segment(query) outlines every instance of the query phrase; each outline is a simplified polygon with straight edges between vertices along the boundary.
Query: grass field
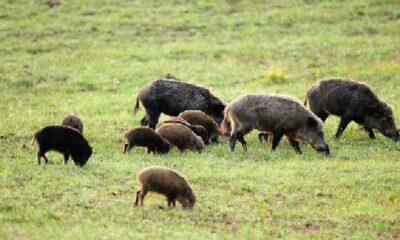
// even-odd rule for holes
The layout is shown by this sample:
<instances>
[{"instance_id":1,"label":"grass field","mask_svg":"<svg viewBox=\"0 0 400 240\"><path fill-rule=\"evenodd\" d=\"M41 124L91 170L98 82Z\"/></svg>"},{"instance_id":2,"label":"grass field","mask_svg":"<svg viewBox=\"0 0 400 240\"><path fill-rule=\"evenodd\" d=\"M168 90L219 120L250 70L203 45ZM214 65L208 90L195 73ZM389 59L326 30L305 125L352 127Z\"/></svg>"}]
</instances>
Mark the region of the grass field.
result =
<instances>
[{"instance_id":1,"label":"grass field","mask_svg":"<svg viewBox=\"0 0 400 240\"><path fill-rule=\"evenodd\" d=\"M207 148L203 154L173 151L166 156L146 155L144 149L134 149L129 156L122 154L124 132L139 123L143 109L133 118L132 109L138 91L151 80L169 73L183 80L209 87L213 93L228 102L245 93L281 93L291 95L303 100L305 92L317 79L335 76L357 79L369 83L379 96L393 107L397 121L400 126L400 5L397 0L299 1L294 0L246 1L79 1L62 1L53 7L44 0L17 1L1 0L0 8L0 239L317 239L400 239L400 145L378 134L378 139L372 141L353 122L338 141L334 137L339 118L331 116L324 126L333 157L329 158L320 155L308 146L302 145L303 155L296 155L286 140L282 141L276 152L270 152L270 146L259 143L255 131L246 137L249 148L245 153L239 144L235 153L231 153L225 140ZM94 153L86 166L78 168L71 162L65 166L59 153L49 153L50 165L36 165L37 145L31 145L33 133L47 125L59 124L64 115L73 111L84 120L85 135L94 148ZM144 208L132 208L138 170L151 165L160 165L175 168L189 179L197 195L197 203L194 210L168 209L162 196L151 194L146 196Z\"/></svg>"}]
</instances>

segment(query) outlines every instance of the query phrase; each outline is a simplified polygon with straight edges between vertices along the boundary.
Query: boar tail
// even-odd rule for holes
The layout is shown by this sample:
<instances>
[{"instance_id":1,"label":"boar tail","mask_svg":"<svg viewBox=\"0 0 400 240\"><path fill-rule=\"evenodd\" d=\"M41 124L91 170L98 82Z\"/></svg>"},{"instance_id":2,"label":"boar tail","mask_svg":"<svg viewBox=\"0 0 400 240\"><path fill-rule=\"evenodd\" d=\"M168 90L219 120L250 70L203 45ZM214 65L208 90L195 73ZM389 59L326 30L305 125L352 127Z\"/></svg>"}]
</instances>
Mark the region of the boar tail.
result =
<instances>
[{"instance_id":1,"label":"boar tail","mask_svg":"<svg viewBox=\"0 0 400 240\"><path fill-rule=\"evenodd\" d=\"M137 112L139 109L139 97L136 98L136 103L133 110L133 115L135 116Z\"/></svg>"}]
</instances>

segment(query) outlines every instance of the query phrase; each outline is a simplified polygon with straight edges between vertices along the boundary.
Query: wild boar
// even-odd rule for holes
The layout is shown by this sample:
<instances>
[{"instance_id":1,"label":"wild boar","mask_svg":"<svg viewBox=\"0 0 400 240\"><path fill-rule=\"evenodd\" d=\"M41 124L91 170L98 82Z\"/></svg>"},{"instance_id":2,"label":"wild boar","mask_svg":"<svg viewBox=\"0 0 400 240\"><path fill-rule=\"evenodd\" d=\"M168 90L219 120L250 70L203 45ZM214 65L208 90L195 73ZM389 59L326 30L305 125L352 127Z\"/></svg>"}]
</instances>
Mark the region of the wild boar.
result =
<instances>
[{"instance_id":1,"label":"wild boar","mask_svg":"<svg viewBox=\"0 0 400 240\"><path fill-rule=\"evenodd\" d=\"M219 127L217 123L209 116L203 112L198 110L188 110L181 112L178 116L193 125L201 125L207 130L210 143L211 142L218 142L218 138L220 134Z\"/></svg>"},{"instance_id":2,"label":"wild boar","mask_svg":"<svg viewBox=\"0 0 400 240\"><path fill-rule=\"evenodd\" d=\"M87 141L79 131L73 128L66 126L48 126L35 133L34 138L39 146L39 150L37 156L38 164L40 164L42 156L45 160L45 163L48 163L48 159L45 155L46 152L53 150L61 153L64 157L64 163L67 164L70 156L71 156L76 165L81 167L85 165L92 153L92 148Z\"/></svg>"},{"instance_id":3,"label":"wild boar","mask_svg":"<svg viewBox=\"0 0 400 240\"><path fill-rule=\"evenodd\" d=\"M342 117L341 118L335 137L340 138L343 132L351 121L354 121L365 129L368 133L371 139L375 139L375 135L372 129L377 129L385 136L391 138L396 141L399 140L399 134L396 128L394 117L391 107L384 102L378 99L369 86L363 83L347 79L328 79L319 81L308 90L304 104L306 105L308 100L310 106L310 110L316 114L324 122L330 114Z\"/></svg>"},{"instance_id":4,"label":"wild boar","mask_svg":"<svg viewBox=\"0 0 400 240\"><path fill-rule=\"evenodd\" d=\"M126 133L124 137L125 142L123 154L124 153L128 152L135 146L147 147L147 153L161 154L165 154L169 152L170 148L169 143L165 140L157 133L152 129L148 127L143 127L142 126L133 128Z\"/></svg>"},{"instance_id":5,"label":"wild boar","mask_svg":"<svg viewBox=\"0 0 400 240\"><path fill-rule=\"evenodd\" d=\"M66 126L68 126L76 129L83 134L83 125L82 121L79 117L72 113L67 115L66 115L63 120L61 124L61 125Z\"/></svg>"},{"instance_id":6,"label":"wild boar","mask_svg":"<svg viewBox=\"0 0 400 240\"><path fill-rule=\"evenodd\" d=\"M159 135L170 143L175 146L182 152L186 149L197 150L199 153L203 151L204 147L204 143L201 138L192 132L189 128L185 126L180 124L170 123L165 123L155 130Z\"/></svg>"},{"instance_id":7,"label":"wild boar","mask_svg":"<svg viewBox=\"0 0 400 240\"><path fill-rule=\"evenodd\" d=\"M166 196L168 204L168 207L175 207L176 200L185 208L193 208L196 202L196 198L192 188L189 183L185 178L175 171L169 168L162 167L158 166L151 166L140 171L137 176L137 180L139 185L139 189L136 193L136 199L134 205L136 207L139 203L142 207L144 198L148 192L155 192Z\"/></svg>"},{"instance_id":8,"label":"wild boar","mask_svg":"<svg viewBox=\"0 0 400 240\"><path fill-rule=\"evenodd\" d=\"M205 145L208 145L209 143L208 137L208 133L206 129L201 125L191 125L190 123L183 119L178 117L170 117L170 118L162 122L165 123L174 123L181 124L188 127L189 128L197 135L201 137ZM160 123L160 125L158 127L162 125Z\"/></svg>"},{"instance_id":9,"label":"wild boar","mask_svg":"<svg viewBox=\"0 0 400 240\"><path fill-rule=\"evenodd\" d=\"M272 150L275 150L284 134L297 153L302 154L299 146L299 141L305 142L309 144L319 152L329 154L329 147L325 140L322 121L314 114L303 106L298 102L285 96L261 94L248 94L240 97L228 105L225 111L225 118L222 124L225 125L229 122L231 126L230 147L231 151L234 151L236 140L240 142L245 150L247 149L244 135L249 133L253 128L263 132L272 132ZM226 131L227 126L224 126L223 130Z\"/></svg>"},{"instance_id":10,"label":"wild boar","mask_svg":"<svg viewBox=\"0 0 400 240\"><path fill-rule=\"evenodd\" d=\"M135 115L139 108L139 102L141 102L147 114L142 118L141 123L142 126L148 126L154 129L157 125L160 114L163 113L171 116L175 116L184 111L190 109L195 109L203 111L214 118L219 123L223 117L223 111L226 104L224 103L210 92L207 88L184 82L171 79L158 79L153 81L140 91L136 100L135 106L133 110L133 115Z\"/></svg>"}]
</instances>

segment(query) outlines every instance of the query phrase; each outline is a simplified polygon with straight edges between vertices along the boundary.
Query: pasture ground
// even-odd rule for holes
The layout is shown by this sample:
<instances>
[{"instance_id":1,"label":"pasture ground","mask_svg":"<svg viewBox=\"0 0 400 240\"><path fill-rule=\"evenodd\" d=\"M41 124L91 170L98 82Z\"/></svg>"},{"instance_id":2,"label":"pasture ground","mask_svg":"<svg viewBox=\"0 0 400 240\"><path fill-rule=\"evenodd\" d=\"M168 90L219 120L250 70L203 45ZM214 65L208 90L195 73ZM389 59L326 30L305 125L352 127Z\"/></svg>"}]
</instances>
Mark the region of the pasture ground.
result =
<instances>
[{"instance_id":1,"label":"pasture ground","mask_svg":"<svg viewBox=\"0 0 400 240\"><path fill-rule=\"evenodd\" d=\"M259 143L255 131L246 137L250 148L245 153L239 144L235 153L231 153L225 141L210 147L201 155L190 152L180 154L176 149L166 156L146 155L144 149L134 149L130 155L122 155L122 138L125 131L139 123L143 109L134 118L131 112L138 90L154 78L169 73L183 80L209 87L217 96L228 102L245 93L281 93L294 96L303 101L305 92L317 79L335 76L361 80L370 84L380 97L391 105L400 125L400 6L397 0L301 1L198 1L84 1L70 0L51 7L56 0L0 1L0 239L256 239L283 238L324 239L335 238L368 239L400 239L400 145L380 135L373 141L352 123L339 141L333 138L339 119L331 116L324 127L333 158L324 157L302 144L303 155L296 155L287 142L282 141L276 152L271 152L268 145ZM84 121L86 137L94 147L95 153L84 168L78 168L71 162L65 166L59 154L49 153L51 164L37 166L36 159L37 146L30 145L34 132L47 125L59 123L64 115L71 112L78 114ZM167 209L164 198L155 194L147 196L144 208L133 208L136 172L149 165L160 165L174 168L187 176L197 194L198 203L192 211Z\"/></svg>"}]
</instances>

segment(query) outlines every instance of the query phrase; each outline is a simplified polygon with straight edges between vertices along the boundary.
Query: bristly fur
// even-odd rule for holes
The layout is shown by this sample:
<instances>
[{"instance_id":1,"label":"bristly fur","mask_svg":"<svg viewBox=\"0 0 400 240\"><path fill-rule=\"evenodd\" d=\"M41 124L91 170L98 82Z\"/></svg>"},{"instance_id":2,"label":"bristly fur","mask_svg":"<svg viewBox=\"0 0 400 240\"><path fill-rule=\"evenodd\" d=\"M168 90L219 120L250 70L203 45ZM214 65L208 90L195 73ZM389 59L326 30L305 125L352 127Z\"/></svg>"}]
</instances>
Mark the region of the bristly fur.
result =
<instances>
[{"instance_id":1,"label":"bristly fur","mask_svg":"<svg viewBox=\"0 0 400 240\"><path fill-rule=\"evenodd\" d=\"M245 150L247 149L244 135L248 133L254 128L260 131L272 133L272 150L275 150L281 138L285 135L297 153L301 153L299 145L300 141L305 142L314 147L318 151L329 155L329 149L324 137L323 125L320 119L298 102L286 96L278 95L256 94L248 94L240 97L229 104L225 111L225 117L222 128L226 136L230 130L230 147L233 152L237 140L240 142Z\"/></svg>"},{"instance_id":2,"label":"bristly fur","mask_svg":"<svg viewBox=\"0 0 400 240\"><path fill-rule=\"evenodd\" d=\"M165 123L175 123L183 125L189 128L197 135L201 137L205 145L208 145L209 143L209 139L207 130L201 125L193 125L188 122L185 120L179 117L171 117L161 123L161 124L158 125L158 127Z\"/></svg>"},{"instance_id":3,"label":"bristly fur","mask_svg":"<svg viewBox=\"0 0 400 240\"><path fill-rule=\"evenodd\" d=\"M134 205L136 206L140 204L142 207L144 198L148 192L154 192L165 195L167 198L169 208L170 207L175 207L176 200L185 208L192 208L196 202L196 198L192 188L189 183L185 178L175 171L169 168L162 167L158 166L153 166L142 170L138 173L137 177L137 181L139 185L139 189L136 193L136 199Z\"/></svg>"},{"instance_id":4,"label":"bristly fur","mask_svg":"<svg viewBox=\"0 0 400 240\"><path fill-rule=\"evenodd\" d=\"M62 121L61 125L66 126L68 126L76 129L81 133L83 134L83 123L81 119L79 117L72 113L71 113L67 115L66 115Z\"/></svg>"},{"instance_id":5,"label":"bristly fur","mask_svg":"<svg viewBox=\"0 0 400 240\"><path fill-rule=\"evenodd\" d=\"M213 95L207 88L185 82L168 79L157 79L150 83L139 92L133 112L135 114L139 108L139 101L141 102L146 112L146 116L141 121L141 126L148 126L154 129L156 127L160 114L163 113L172 116L176 116L183 111L193 109L200 110L211 116L219 123L223 117L223 111L226 105L221 100Z\"/></svg>"},{"instance_id":6,"label":"bristly fur","mask_svg":"<svg viewBox=\"0 0 400 240\"><path fill-rule=\"evenodd\" d=\"M77 130L73 128L66 126L48 126L34 134L34 138L39 146L39 150L37 154L38 164L42 163L41 162L41 158L44 158L46 163L48 163L48 159L45 155L47 151L53 150L62 153L64 157L64 163L66 164L70 156L71 156L76 165L81 167L85 165L92 153L92 149L86 140L81 133Z\"/></svg>"},{"instance_id":7,"label":"bristly fur","mask_svg":"<svg viewBox=\"0 0 400 240\"><path fill-rule=\"evenodd\" d=\"M124 137L126 142L124 146L124 153L130 151L133 147L138 146L147 148L147 153L161 154L165 154L169 152L170 146L168 142L152 129L148 127L144 127L140 126L141 127L136 127L131 129L126 133Z\"/></svg>"},{"instance_id":8,"label":"bristly fur","mask_svg":"<svg viewBox=\"0 0 400 240\"><path fill-rule=\"evenodd\" d=\"M213 119L213 118L209 116L205 113L199 110L187 110L185 111L180 113L178 116L193 125L200 125L204 127L207 130L209 143L210 142L218 142L218 139L220 135L220 131L218 125Z\"/></svg>"},{"instance_id":9,"label":"bristly fur","mask_svg":"<svg viewBox=\"0 0 400 240\"><path fill-rule=\"evenodd\" d=\"M191 131L189 128L183 125L175 123L165 123L155 130L160 136L166 140L171 144L175 146L182 152L186 149L195 150L201 153L204 149L204 143L202 139Z\"/></svg>"},{"instance_id":10,"label":"bristly fur","mask_svg":"<svg viewBox=\"0 0 400 240\"><path fill-rule=\"evenodd\" d=\"M394 120L392 109L384 102L380 100L367 84L348 79L327 79L319 81L310 88L307 93L305 103L308 101L311 110L324 122L330 114L342 117L335 137L339 138L350 122L354 121L363 127L368 133L370 138L375 139L373 129L377 129L386 136L397 141L399 137Z\"/></svg>"}]
</instances>

